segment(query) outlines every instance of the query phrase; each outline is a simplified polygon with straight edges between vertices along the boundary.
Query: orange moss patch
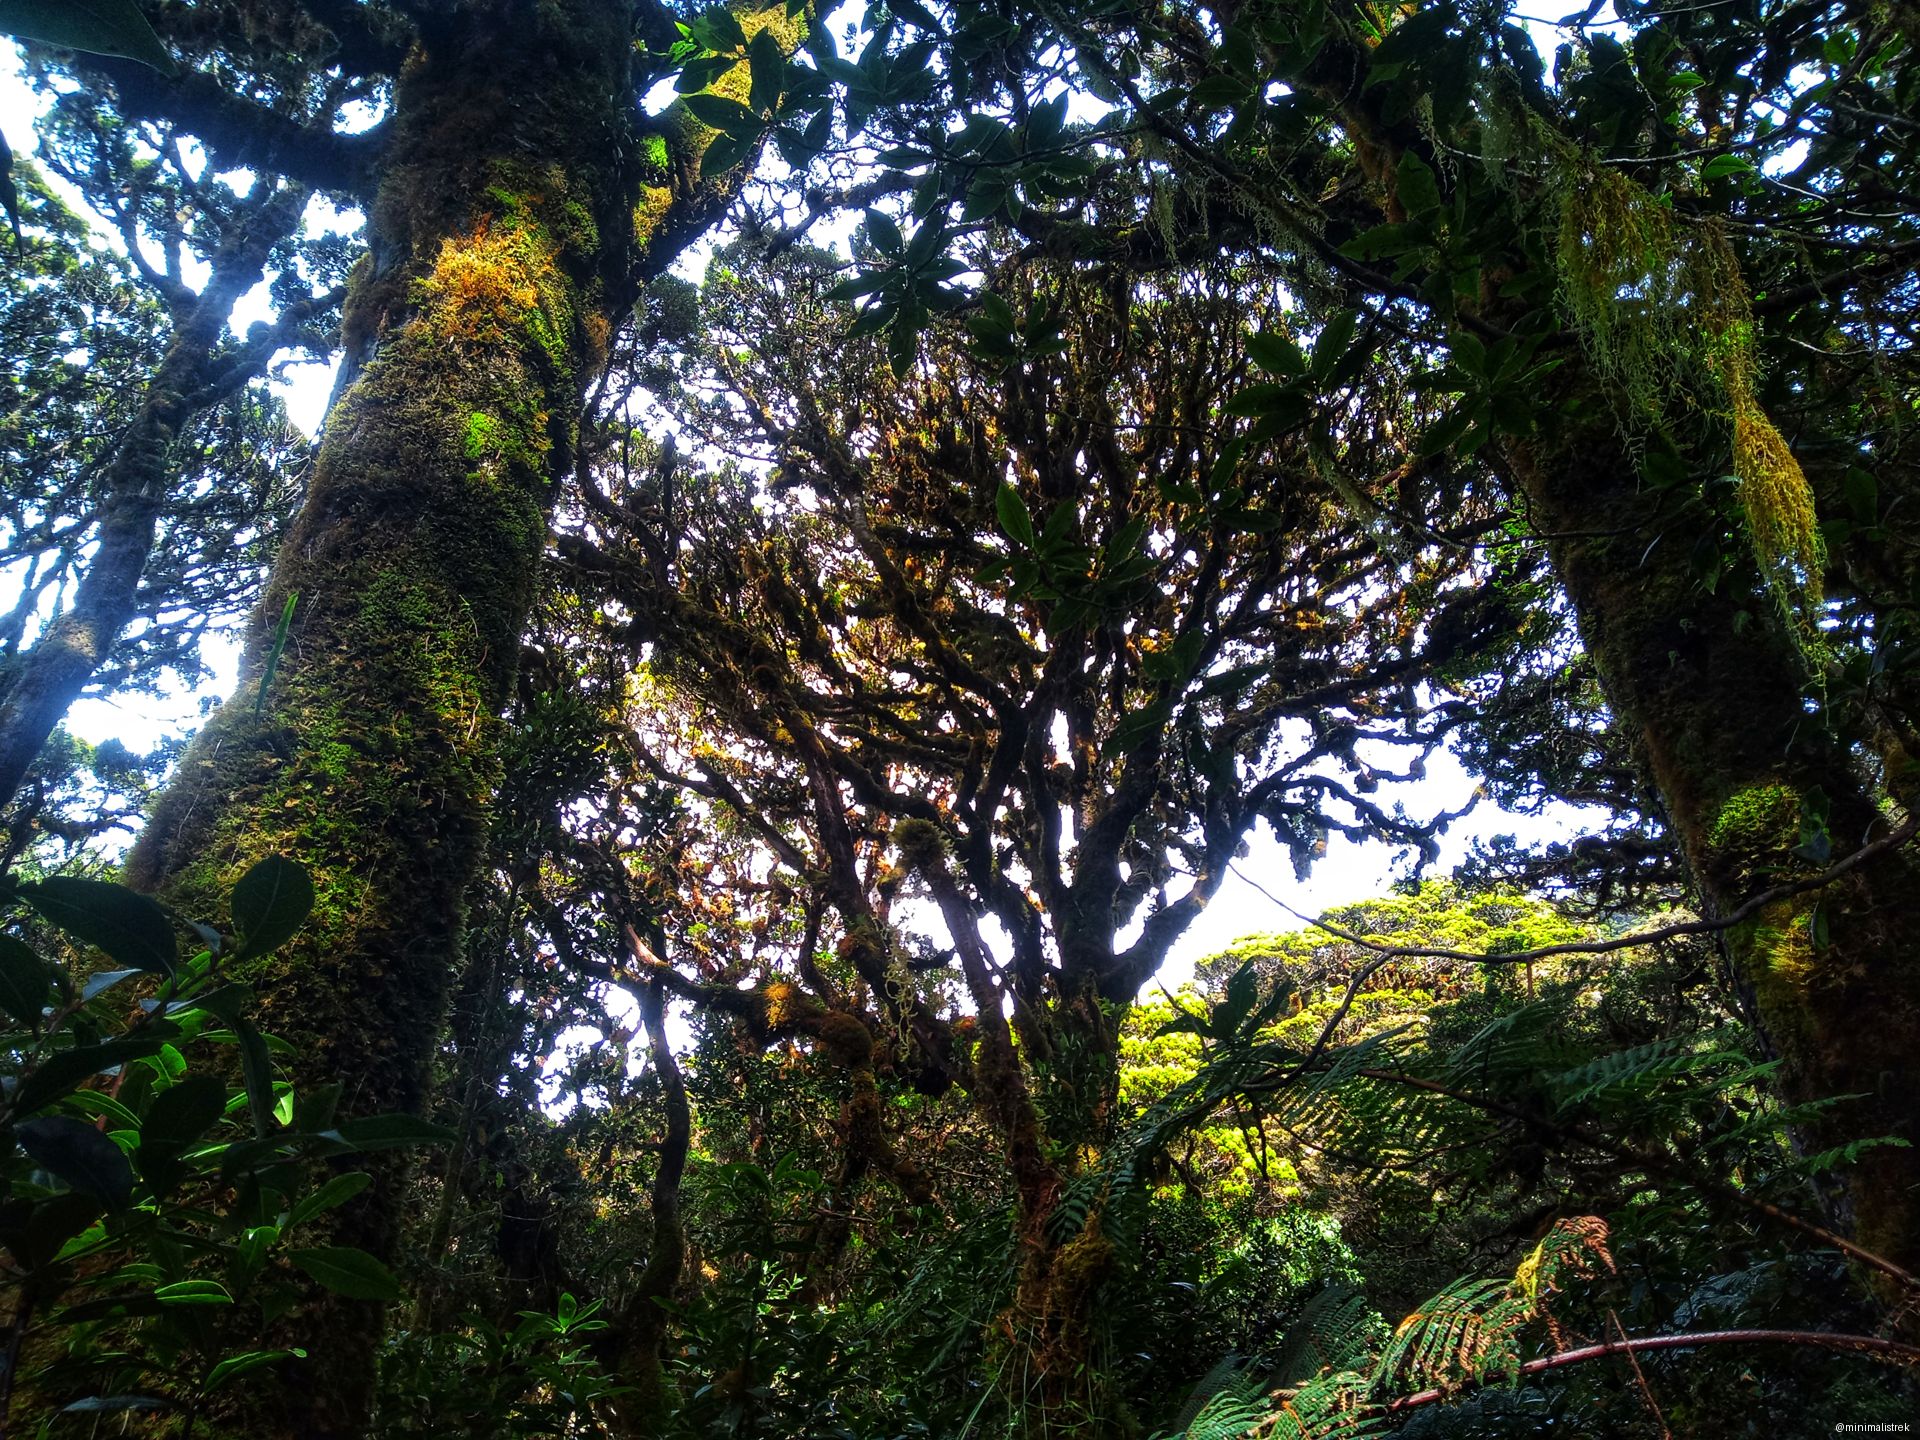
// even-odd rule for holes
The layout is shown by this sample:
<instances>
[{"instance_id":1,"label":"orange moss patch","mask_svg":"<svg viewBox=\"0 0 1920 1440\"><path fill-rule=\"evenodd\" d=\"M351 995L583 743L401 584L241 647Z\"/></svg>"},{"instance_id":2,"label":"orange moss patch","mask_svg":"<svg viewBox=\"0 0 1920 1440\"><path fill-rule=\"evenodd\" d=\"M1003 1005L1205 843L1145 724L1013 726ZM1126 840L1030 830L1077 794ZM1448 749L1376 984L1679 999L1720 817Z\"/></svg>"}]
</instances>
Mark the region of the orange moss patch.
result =
<instances>
[{"instance_id":1,"label":"orange moss patch","mask_svg":"<svg viewBox=\"0 0 1920 1440\"><path fill-rule=\"evenodd\" d=\"M466 239L443 241L434 269L420 284L435 317L437 334L450 341L490 346L560 329L557 315L548 312L556 308L565 286L546 248L525 232L497 229L483 220Z\"/></svg>"}]
</instances>

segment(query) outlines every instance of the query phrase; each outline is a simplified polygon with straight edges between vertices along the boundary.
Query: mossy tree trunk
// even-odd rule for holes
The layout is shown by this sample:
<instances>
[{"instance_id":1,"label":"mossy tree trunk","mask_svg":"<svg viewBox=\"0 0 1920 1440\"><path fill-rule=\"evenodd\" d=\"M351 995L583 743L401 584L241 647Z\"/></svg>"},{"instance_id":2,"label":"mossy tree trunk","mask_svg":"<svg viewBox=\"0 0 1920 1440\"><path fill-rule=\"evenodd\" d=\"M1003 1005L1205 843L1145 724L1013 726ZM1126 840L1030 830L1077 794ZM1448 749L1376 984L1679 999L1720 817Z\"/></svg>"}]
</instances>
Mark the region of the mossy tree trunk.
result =
<instances>
[{"instance_id":1,"label":"mossy tree trunk","mask_svg":"<svg viewBox=\"0 0 1920 1440\"><path fill-rule=\"evenodd\" d=\"M1836 860L1890 831L1855 761L1815 714L1808 666L1792 623L1759 584L1704 587L1695 574L1695 554L1722 541L1703 504L1668 512L1644 491L1610 408L1592 395L1538 441L1506 447L1511 471L1548 543L1614 710L1637 737L1672 829L1708 908L1726 914L1761 891L1821 872L1820 834ZM1869 1136L1920 1142L1915 1100L1920 1088L1920 876L1908 851L1895 849L1817 889L1783 900L1726 934L1727 951L1738 985L1781 1063L1781 1087L1790 1102L1860 1096L1818 1112L1804 1127L1804 1143L1821 1151ZM1849 1172L1839 1208L1861 1244L1911 1271L1920 1266L1920 1149L1888 1146L1866 1152Z\"/></svg>"},{"instance_id":2,"label":"mossy tree trunk","mask_svg":"<svg viewBox=\"0 0 1920 1440\"><path fill-rule=\"evenodd\" d=\"M1647 487L1629 430L1664 418L1681 427L1712 424L1699 412L1653 417L1586 357L1565 356L1538 399L1534 433L1500 442L1503 475L1546 544L1614 713L1638 746L1706 910L1726 915L1762 891L1821 872L1825 858L1838 859L1891 830L1859 762L1819 712L1805 646L1781 596L1703 498ZM1781 1061L1780 1090L1791 1104L1858 1096L1815 1112L1798 1134L1817 1153L1867 1138L1901 1141L1865 1151L1834 1192L1835 1217L1864 1246L1914 1273L1920 1262L1920 967L1920 867L1905 848L1880 855L1823 887L1786 898L1724 936L1739 996ZM1316 84L1338 108L1390 221L1406 216L1397 194L1401 161L1430 147L1411 117L1388 118L1375 100L1356 98L1344 78L1367 68L1362 48L1327 47L1316 62ZM1526 331L1527 304L1484 293L1465 319ZM1680 432L1681 449L1696 445L1698 466L1727 468L1727 440ZM1518 250L1503 258L1511 292L1535 259Z\"/></svg>"},{"instance_id":3,"label":"mossy tree trunk","mask_svg":"<svg viewBox=\"0 0 1920 1440\"><path fill-rule=\"evenodd\" d=\"M567 470L582 389L601 364L611 322L628 302L637 176L631 7L602 0L491 1L439 10L400 80L370 223L370 253L355 274L347 315L348 373L330 417L308 500L283 549L249 633L240 689L195 743L128 864L132 883L161 890L187 914L210 913L233 875L264 854L291 854L312 870L319 901L302 937L253 974L263 1028L293 1043L298 1089L340 1081L342 1116L422 1110L496 773L496 717L509 693L556 478ZM316 1295L283 1328L311 1357L254 1392L241 1428L261 1436L335 1437L364 1433L380 1322L372 1306ZM405 1170L386 1166L365 1198L341 1212L336 1239L393 1259ZM291 606L284 651L273 664L276 621Z\"/></svg>"}]
</instances>

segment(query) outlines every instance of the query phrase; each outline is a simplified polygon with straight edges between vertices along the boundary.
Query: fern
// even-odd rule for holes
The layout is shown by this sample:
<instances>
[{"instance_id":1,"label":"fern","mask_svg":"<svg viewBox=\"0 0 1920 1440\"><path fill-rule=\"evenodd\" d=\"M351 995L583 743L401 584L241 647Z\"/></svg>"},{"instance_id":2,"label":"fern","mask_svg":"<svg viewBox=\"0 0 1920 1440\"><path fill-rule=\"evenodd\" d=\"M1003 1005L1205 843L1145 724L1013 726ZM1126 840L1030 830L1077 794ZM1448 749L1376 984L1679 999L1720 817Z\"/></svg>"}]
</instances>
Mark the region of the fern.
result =
<instances>
[{"instance_id":1,"label":"fern","mask_svg":"<svg viewBox=\"0 0 1920 1440\"><path fill-rule=\"evenodd\" d=\"M1358 1291L1346 1286L1331 1286L1311 1299L1289 1330L1287 1345L1272 1375L1273 1382L1278 1388L1297 1385L1322 1372L1355 1369L1368 1360L1386 1335L1386 1325Z\"/></svg>"},{"instance_id":2,"label":"fern","mask_svg":"<svg viewBox=\"0 0 1920 1440\"><path fill-rule=\"evenodd\" d=\"M1533 1312L1533 1304L1503 1280L1464 1280L1446 1288L1404 1320L1372 1369L1376 1390L1410 1381L1410 1388L1450 1388L1468 1382L1480 1383L1491 1374L1510 1371L1518 1364L1516 1333Z\"/></svg>"},{"instance_id":3,"label":"fern","mask_svg":"<svg viewBox=\"0 0 1920 1440\"><path fill-rule=\"evenodd\" d=\"M1244 1435L1266 1415L1268 1408L1264 1394L1246 1375L1235 1372L1216 1379L1218 1368L1200 1383L1175 1422L1174 1434L1190 1440L1225 1440ZM1206 1390L1209 1382L1214 1382L1211 1391Z\"/></svg>"},{"instance_id":4,"label":"fern","mask_svg":"<svg viewBox=\"0 0 1920 1440\"><path fill-rule=\"evenodd\" d=\"M1266 1392L1265 1412L1248 1419L1249 1407L1258 1408L1253 1385L1237 1368L1223 1377L1219 1366L1195 1392L1197 1398L1211 1381L1218 1386L1179 1434L1189 1440L1247 1435L1266 1440L1365 1440L1389 1431L1393 1398L1415 1391L1464 1389L1519 1372L1522 1337L1530 1323L1544 1320L1559 1347L1561 1333L1548 1308L1567 1278L1591 1279L1613 1271L1607 1225L1595 1216L1562 1221L1532 1250L1511 1279L1465 1279L1445 1288L1408 1317L1383 1341L1385 1325L1354 1291L1334 1287L1314 1297L1291 1328Z\"/></svg>"},{"instance_id":5,"label":"fern","mask_svg":"<svg viewBox=\"0 0 1920 1440\"><path fill-rule=\"evenodd\" d=\"M1319 1377L1290 1394L1279 1396L1274 1409L1252 1433L1264 1440L1367 1440L1387 1433L1390 1419L1383 1410L1365 1399L1366 1377L1359 1372L1345 1371Z\"/></svg>"}]
</instances>

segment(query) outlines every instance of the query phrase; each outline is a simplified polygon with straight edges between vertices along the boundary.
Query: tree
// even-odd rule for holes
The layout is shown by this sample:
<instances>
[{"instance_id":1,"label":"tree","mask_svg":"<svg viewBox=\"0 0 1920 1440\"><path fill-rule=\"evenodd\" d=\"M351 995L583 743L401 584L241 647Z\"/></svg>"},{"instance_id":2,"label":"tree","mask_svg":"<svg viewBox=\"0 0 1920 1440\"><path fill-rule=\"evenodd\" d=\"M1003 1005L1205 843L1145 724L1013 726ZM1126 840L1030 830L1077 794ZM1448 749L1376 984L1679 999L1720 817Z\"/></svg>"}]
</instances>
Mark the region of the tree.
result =
<instances>
[{"instance_id":1,"label":"tree","mask_svg":"<svg viewBox=\"0 0 1920 1440\"><path fill-rule=\"evenodd\" d=\"M305 197L267 187L242 199L211 182L184 192L159 159L138 163L112 123L89 111L44 156L54 173L98 197L132 193L121 212L133 259L124 263L90 243L85 226L24 166L14 171L31 259L8 269L7 327L15 334L7 456L7 556L20 585L6 624L0 679L0 805L11 800L60 718L89 685L110 689L149 684L165 669L197 676L200 631L246 603L288 507L292 478L304 448L278 401L254 384L267 360L287 344L314 340L307 323L326 300L290 299L283 322L234 341L225 332L234 300L261 280L270 252L288 242ZM158 211L174 226L163 275L139 254L139 225ZM205 255L209 277L197 292L179 273L188 254ZM68 96L66 112L86 110L79 96Z\"/></svg>"},{"instance_id":2,"label":"tree","mask_svg":"<svg viewBox=\"0 0 1920 1440\"><path fill-rule=\"evenodd\" d=\"M950 144L937 122L880 112L893 184L925 219L913 245L862 281L870 319L903 349L945 292L938 259L951 217L998 216L1056 250L1142 267L1221 248L1271 263L1304 296L1428 337L1434 391L1455 397L1420 447L1475 458L1506 486L1552 559L1612 712L1629 731L1704 904L1724 914L1787 875L1809 888L1728 933L1738 985L1781 1054L1788 1095L1864 1097L1811 1123L1810 1143L1825 1146L1856 1125L1899 1139L1857 1170L1837 1211L1872 1246L1912 1268L1920 1156L1910 1129L1920 979L1900 935L1920 894L1909 856L1895 848L1818 885L1826 862L1889 833L1880 800L1905 793L1905 605L1884 566L1908 548L1887 506L1906 471L1898 430L1856 428L1911 395L1905 275L1912 250L1910 128L1879 123L1909 104L1908 28L1844 5L1646 13L1630 21L1630 44L1573 15L1551 80L1527 31L1509 16L1432 3L1386 27L1362 7L1033 9L1010 35L983 11L878 23L858 66L832 72L854 98L872 75L931 44L955 97L964 97L982 53L1000 54L1032 83L1033 108L1018 124L983 121ZM1824 693L1823 595L1843 572L1860 648L1848 694ZM1835 350L1873 355L1868 403L1814 410L1837 368ZM1077 127L1042 96L1062 72L1113 108ZM1297 415L1282 386L1272 414ZM1827 533L1849 541L1832 564Z\"/></svg>"},{"instance_id":3,"label":"tree","mask_svg":"<svg viewBox=\"0 0 1920 1440\"><path fill-rule=\"evenodd\" d=\"M1627 48L1579 16L1551 81L1509 17L1435 4L1385 18L1358 7L874 7L844 23L858 54L795 6L670 12L573 0L280 1L154 8L177 74L106 56L57 65L80 82L60 132L163 293L179 206L198 207L211 253L245 233L189 160L150 163L189 138L290 225L304 191L366 208L368 240L347 284L341 387L305 496L252 619L241 688L194 745L128 869L187 916L214 914L257 857L297 855L318 883L308 930L247 966L309 1092L350 1076L343 1116L426 1107L445 1036L461 1127L426 1229L422 1332L461 1297L442 1277L482 1184L514 1197L493 1248L551 1311L495 1339L515 1423L654 1429L677 1366L664 1301L697 1294L681 1325L727 1424L754 1401L762 1338L817 1374L883 1182L931 1227L953 1192L914 1149L937 1096L1006 1167L1005 1224L955 1223L949 1273L1008 1276L991 1300L1015 1423L1124 1422L1091 1328L1126 1267L1168 1138L1234 1104L1277 1126L1317 1099L1433 1115L1475 1166L1573 1175L1602 1198L1639 1176L1835 1248L1908 1285L1913 1017L1905 808L1913 719L1907 454L1910 218L1903 21L1795 6L1634 16ZM1339 1038L1343 1009L1275 1038L1289 996L1243 971L1194 1027L1214 1049L1191 1083L1137 1116L1122 1103L1120 1030L1134 999L1261 820L1306 867L1333 828L1428 853L1439 827L1376 796L1455 735L1509 793L1589 793L1617 817L1587 876L1669 887L1680 850L1739 976L1779 1052L1785 1115L1754 1101L1772 1071L1736 1047L1631 1058L1625 1120L1547 1054L1563 1036L1518 1008L1450 1050ZM623 1053L584 1057L572 1083L613 1112L573 1128L618 1150L659 1110L639 1200L600 1214L644 1267L578 1305L539 1185L540 1095L514 1051L563 1032L613 985L634 993L651 1072L631 1085ZM364 1430L379 1317L354 1285L301 1297L262 1344L314 1353L233 1401L232 1431L333 1437ZM695 1103L725 1082L683 1069L667 1036L668 999L699 1009L766 1090L805 1074L812 1146L770 1173L701 1156ZM1671 1133L1742 1146L1775 1178L1784 1119L1848 1185L1835 1232L1666 1153ZM387 1163L325 1238L391 1258L408 1212L406 1171ZM1434 1312L1482 1316L1499 1364L1518 1366L1520 1328L1562 1318L1523 1275ZM1337 1410L1407 1378L1482 1379L1409 1363L1411 1342L1356 1348L1315 1393ZM744 230L698 311L664 272L728 213ZM130 524L99 573L112 601L145 553L144 482L112 490ZM860 206L856 274L805 244L815 223ZM641 1393L616 1397L570 1337L589 1334ZM779 187L748 189L745 166L769 135L788 168ZM777 1318L766 1280L801 1242L810 1259ZM142 475L175 416L126 429ZM687 1265L710 1203L722 1273ZM1597 1287L1605 1243L1587 1226L1568 1249ZM409 1336L416 1377L449 1347ZM702 454L658 442L669 417Z\"/></svg>"},{"instance_id":4,"label":"tree","mask_svg":"<svg viewBox=\"0 0 1920 1440\"><path fill-rule=\"evenodd\" d=\"M798 31L779 6L710 22L703 40L667 57L678 36L664 11L632 6L501 4L235 7L161 17L160 33L184 65L176 77L108 57L73 62L90 88L109 85L126 120L164 122L203 145L220 171L246 167L368 208L368 252L355 267L345 307L345 375L306 494L250 627L241 692L201 734L130 861L128 876L193 912L260 855L293 854L314 872L320 899L306 937L261 968L270 1024L302 1049L304 1083L353 1076L347 1111L417 1110L461 936L465 889L479 859L487 795L497 776L497 725L531 598L553 479L571 464L575 413L641 277L661 270L724 209L760 120L786 93L784 58ZM259 1433L352 1434L365 1414L377 1326L364 1304L332 1317L318 1301L302 1321L316 1340L298 1387L266 1397ZM704 124L682 102L644 127L634 100L688 56L742 138ZM398 1170L342 1215L341 1236L389 1254L402 1195ZM351 109L391 94L390 112L372 129L354 129Z\"/></svg>"},{"instance_id":5,"label":"tree","mask_svg":"<svg viewBox=\"0 0 1920 1440\"><path fill-rule=\"evenodd\" d=\"M15 611L19 627L36 618L34 643L12 655L0 680L0 804L9 801L59 720L100 672L125 656L129 628L144 619L148 649L159 639L151 616L182 601L193 563L176 549L198 529L211 556L247 552L249 512L271 502L270 524L287 502L242 473L234 443L251 410L262 457L274 449L262 424L286 423L257 381L277 354L288 348L326 353L329 315L338 307L336 242L301 238L308 188L270 178L237 184L198 170L181 136L168 125L130 129L99 94L83 89L60 93L43 70L38 78L55 102L43 126L42 162L112 225L123 248L125 278L145 304L112 320L143 347L143 375L108 378L126 357L107 355L100 375L72 358L107 336L68 332L72 345L42 362L72 367L65 391L96 409L34 418L61 441L18 450L15 530L61 535L58 545L42 544ZM262 282L271 268L281 314L242 337L228 332L235 302ZM88 314L85 287L104 283L114 262L97 255L69 273L81 290L56 317L68 323ZM234 465L226 487L208 484L207 462ZM228 423L228 449L208 454L218 416ZM210 521L235 535L227 547L206 532ZM43 623L33 614L58 597ZM67 235L85 234L69 216ZM286 104L302 102L299 83ZM52 378L44 368L28 384Z\"/></svg>"},{"instance_id":6,"label":"tree","mask_svg":"<svg viewBox=\"0 0 1920 1440\"><path fill-rule=\"evenodd\" d=\"M767 262L745 249L710 280L696 361L682 376L685 424L707 444L774 464L772 487L672 456L635 467L631 437L614 433L585 489L582 531L562 533L560 553L613 651L648 646L639 708L625 712L637 786L669 785L692 813L653 843L629 835L645 804L615 800L594 823L575 904L607 974L731 1017L761 1045L798 1038L847 1077L837 1167L812 1250L813 1293L831 1296L862 1185L883 1178L917 1204L936 1199L920 1161L891 1140L879 1086L889 1076L931 1095L964 1090L1012 1175L1018 1276L1005 1313L1027 1388L1015 1398L1035 1428L1109 1407L1086 1363L1094 1300L1115 1264L1123 1218L1105 1207L1102 1156L1117 1134L1118 1029L1134 997L1215 891L1248 833L1262 820L1310 867L1331 827L1425 849L1449 817L1418 821L1373 797L1402 746L1417 769L1459 716L1417 698L1441 672L1468 673L1511 623L1500 590L1474 590L1462 551L1400 555L1347 526L1309 451L1219 410L1249 363L1240 316L1280 325L1270 297L1225 272L1157 285L979 258L1028 315L1016 342L977 349L950 330L897 382L872 341L834 339L830 258L799 250ZM1359 386L1368 351L1336 341L1321 367L1326 407L1348 411L1355 435L1376 433Z\"/></svg>"}]
</instances>

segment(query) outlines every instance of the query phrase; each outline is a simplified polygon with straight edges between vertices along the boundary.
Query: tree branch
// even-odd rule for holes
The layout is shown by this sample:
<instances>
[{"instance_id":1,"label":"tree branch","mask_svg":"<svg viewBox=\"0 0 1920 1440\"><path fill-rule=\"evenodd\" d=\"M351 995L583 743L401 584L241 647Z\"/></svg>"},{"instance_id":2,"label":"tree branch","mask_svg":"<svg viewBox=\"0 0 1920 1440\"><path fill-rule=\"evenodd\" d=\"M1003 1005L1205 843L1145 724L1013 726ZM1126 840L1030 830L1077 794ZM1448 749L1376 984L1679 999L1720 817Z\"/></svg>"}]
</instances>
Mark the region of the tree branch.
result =
<instances>
[{"instance_id":1,"label":"tree branch","mask_svg":"<svg viewBox=\"0 0 1920 1440\"><path fill-rule=\"evenodd\" d=\"M362 200L371 192L373 165L384 143L382 127L351 136L304 124L265 106L233 94L206 74L190 71L172 80L133 60L88 56L84 67L112 82L123 114L129 119L169 122L192 134L217 156L219 168L245 168L282 175L320 191Z\"/></svg>"}]
</instances>

